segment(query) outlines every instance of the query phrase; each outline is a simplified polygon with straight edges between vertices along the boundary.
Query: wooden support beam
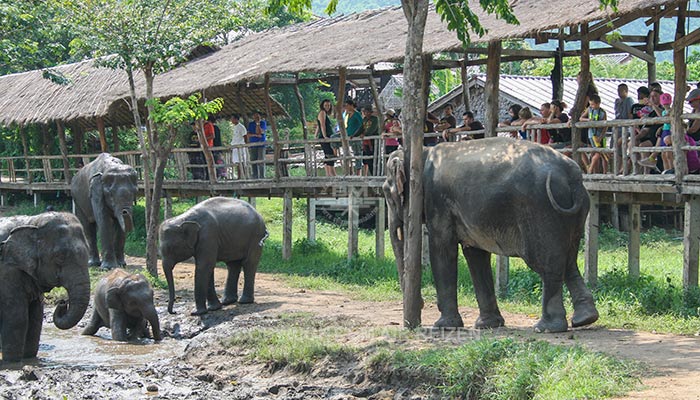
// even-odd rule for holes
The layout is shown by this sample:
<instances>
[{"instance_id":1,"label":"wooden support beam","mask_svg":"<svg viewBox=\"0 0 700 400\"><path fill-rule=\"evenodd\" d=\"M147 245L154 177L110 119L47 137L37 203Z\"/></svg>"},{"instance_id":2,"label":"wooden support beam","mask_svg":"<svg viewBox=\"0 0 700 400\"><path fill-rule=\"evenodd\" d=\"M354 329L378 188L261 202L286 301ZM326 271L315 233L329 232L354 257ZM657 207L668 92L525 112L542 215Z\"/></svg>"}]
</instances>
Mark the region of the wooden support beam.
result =
<instances>
[{"instance_id":1,"label":"wooden support beam","mask_svg":"<svg viewBox=\"0 0 700 400\"><path fill-rule=\"evenodd\" d=\"M631 278L639 278L640 274L640 237L641 221L640 204L630 204L628 209L630 214L629 218L630 224L628 251L628 273Z\"/></svg>"},{"instance_id":2,"label":"wooden support beam","mask_svg":"<svg viewBox=\"0 0 700 400\"><path fill-rule=\"evenodd\" d=\"M355 187L351 187L349 190L348 201L348 259L351 259L358 254L359 230L359 208L361 200L361 192L359 188Z\"/></svg>"},{"instance_id":3,"label":"wooden support beam","mask_svg":"<svg viewBox=\"0 0 700 400\"><path fill-rule=\"evenodd\" d=\"M550 58L555 57L556 51L546 50L513 49L502 49L501 52L502 56L517 56L529 58ZM470 47L465 50L465 54L478 54L487 55L489 54L487 46L486 48L479 47L479 48ZM435 61L437 66L441 65L436 59ZM466 55L462 61L467 60ZM462 67L459 65L453 68Z\"/></svg>"},{"instance_id":4,"label":"wooden support beam","mask_svg":"<svg viewBox=\"0 0 700 400\"><path fill-rule=\"evenodd\" d=\"M589 40L595 40L610 32L615 30L643 16L643 12L634 12L618 17L612 21L604 20L594 25L590 26L587 33L581 32L582 37L585 37Z\"/></svg>"},{"instance_id":5,"label":"wooden support beam","mask_svg":"<svg viewBox=\"0 0 700 400\"><path fill-rule=\"evenodd\" d=\"M293 217L292 212L293 208L292 199L292 189L285 189L283 197L283 232L282 255L283 260L289 260L292 255L292 231Z\"/></svg>"},{"instance_id":6,"label":"wooden support beam","mask_svg":"<svg viewBox=\"0 0 700 400\"><path fill-rule=\"evenodd\" d=\"M435 68L450 69L455 69L460 68L462 64L461 61L457 60L444 60L436 59L432 61Z\"/></svg>"},{"instance_id":7,"label":"wooden support beam","mask_svg":"<svg viewBox=\"0 0 700 400\"><path fill-rule=\"evenodd\" d=\"M655 34L653 30L649 31L646 37L646 43L647 45L646 54L655 59ZM647 67L648 85L656 81L656 62L648 62Z\"/></svg>"},{"instance_id":8,"label":"wooden support beam","mask_svg":"<svg viewBox=\"0 0 700 400\"><path fill-rule=\"evenodd\" d=\"M673 42L673 46L674 50L679 49L677 50L682 50L696 43L700 42L700 28L699 28L677 39Z\"/></svg>"},{"instance_id":9,"label":"wooden support beam","mask_svg":"<svg viewBox=\"0 0 700 400\"><path fill-rule=\"evenodd\" d=\"M486 105L485 120L486 124L485 129L485 137L495 137L498 123L499 109L499 91L500 69L502 44L501 41L493 41L488 44L489 51L485 87L485 101Z\"/></svg>"},{"instance_id":10,"label":"wooden support beam","mask_svg":"<svg viewBox=\"0 0 700 400\"><path fill-rule=\"evenodd\" d=\"M311 242L316 242L316 202L317 202L316 198L308 197L307 200L307 240Z\"/></svg>"},{"instance_id":11,"label":"wooden support beam","mask_svg":"<svg viewBox=\"0 0 700 400\"><path fill-rule=\"evenodd\" d=\"M108 151L107 147L107 143L105 131L105 122L103 118L101 117L97 117L96 119L97 131L98 129L100 144L101 152L106 152Z\"/></svg>"},{"instance_id":12,"label":"wooden support beam","mask_svg":"<svg viewBox=\"0 0 700 400\"><path fill-rule=\"evenodd\" d=\"M700 237L700 199L696 196L691 196L685 203L684 235L684 254L683 277L683 284L684 288L697 287L698 283L699 259Z\"/></svg>"},{"instance_id":13,"label":"wooden support beam","mask_svg":"<svg viewBox=\"0 0 700 400\"><path fill-rule=\"evenodd\" d=\"M598 244L599 222L599 192L590 192L590 206L588 216L586 220L584 238L585 242L584 259L584 278L589 287L595 287L597 283L598 269Z\"/></svg>"},{"instance_id":14,"label":"wooden support beam","mask_svg":"<svg viewBox=\"0 0 700 400\"><path fill-rule=\"evenodd\" d=\"M120 140L118 135L119 129L119 127L115 124L117 123L113 123L111 127L111 132L113 144L113 151L115 152L119 152L120 150Z\"/></svg>"},{"instance_id":15,"label":"wooden support beam","mask_svg":"<svg viewBox=\"0 0 700 400\"><path fill-rule=\"evenodd\" d=\"M578 77L578 87L574 103L572 107L570 116L572 122L578 122L584 109L588 106L587 102L587 98L593 78L590 72L590 45L588 39L588 24L584 23L580 25L582 37L581 44L581 68ZM581 160L581 156L577 151L582 142L582 135L585 130L578 128L574 125L571 130L571 143L574 160L579 164Z\"/></svg>"},{"instance_id":16,"label":"wooden support beam","mask_svg":"<svg viewBox=\"0 0 700 400\"><path fill-rule=\"evenodd\" d=\"M509 278L509 257L502 255L496 255L496 287L498 291L498 295L501 297L505 297L507 294L507 289Z\"/></svg>"},{"instance_id":17,"label":"wooden support beam","mask_svg":"<svg viewBox=\"0 0 700 400\"><path fill-rule=\"evenodd\" d=\"M552 82L552 100L560 100L563 98L564 88L563 58L562 55L565 50L565 41L562 39L560 39L558 48L556 54L554 58L554 65L550 75Z\"/></svg>"},{"instance_id":18,"label":"wooden support beam","mask_svg":"<svg viewBox=\"0 0 700 400\"><path fill-rule=\"evenodd\" d=\"M669 16L674 16L672 15L676 13L676 7L671 5L667 5L664 10L660 10L653 16L645 21L645 25L649 26L660 21L662 17L663 18Z\"/></svg>"},{"instance_id":19,"label":"wooden support beam","mask_svg":"<svg viewBox=\"0 0 700 400\"><path fill-rule=\"evenodd\" d=\"M384 259L385 255L385 242L386 220L386 204L385 199L382 197L377 199L377 207L375 217L375 255L377 259Z\"/></svg>"},{"instance_id":20,"label":"wooden support beam","mask_svg":"<svg viewBox=\"0 0 700 400\"><path fill-rule=\"evenodd\" d=\"M345 175L352 175L352 169L350 155L350 150L347 135L346 127L343 121L343 112L345 97L346 73L347 71L345 67L340 67L338 74L339 77L338 92L336 96L337 100L335 109L336 117L340 130L340 134L343 153L342 161L343 169Z\"/></svg>"},{"instance_id":21,"label":"wooden support beam","mask_svg":"<svg viewBox=\"0 0 700 400\"><path fill-rule=\"evenodd\" d=\"M609 41L608 44L614 48L626 52L651 64L655 64L656 60L654 56L647 53L632 46L626 44L619 41Z\"/></svg>"},{"instance_id":22,"label":"wooden support beam","mask_svg":"<svg viewBox=\"0 0 700 400\"><path fill-rule=\"evenodd\" d=\"M28 156L29 156L28 147L27 137L24 125L19 125L19 131L22 143L23 150L23 154L25 161L25 165L27 176L27 181L32 184L33 179L32 175L30 171L30 162Z\"/></svg>"},{"instance_id":23,"label":"wooden support beam","mask_svg":"<svg viewBox=\"0 0 700 400\"><path fill-rule=\"evenodd\" d=\"M279 136L274 116L273 116L271 99L270 94L270 75L268 72L265 76L265 104L268 123L272 131L274 143L273 144L273 148L274 152L273 157L275 180L279 180L281 176L287 176L283 172L279 161L281 152L281 148ZM264 159L264 151L263 153L263 161Z\"/></svg>"},{"instance_id":24,"label":"wooden support beam","mask_svg":"<svg viewBox=\"0 0 700 400\"><path fill-rule=\"evenodd\" d=\"M68 156L68 153L66 141L65 131L61 121L57 121L57 128L59 140L61 154L63 163L64 179L67 184L70 184L72 178Z\"/></svg>"},{"instance_id":25,"label":"wooden support beam","mask_svg":"<svg viewBox=\"0 0 700 400\"><path fill-rule=\"evenodd\" d=\"M464 56L464 60L461 64L460 73L461 77L462 95L462 102L464 106L465 111L467 110L471 110L470 99L469 87L469 83L468 68L465 61L468 61L468 57L469 53L467 52Z\"/></svg>"},{"instance_id":26,"label":"wooden support beam","mask_svg":"<svg viewBox=\"0 0 700 400\"><path fill-rule=\"evenodd\" d=\"M247 117L245 101L243 97L243 92L244 82L240 82L237 86L237 109L241 117L241 121L246 127L248 123Z\"/></svg>"},{"instance_id":27,"label":"wooden support beam","mask_svg":"<svg viewBox=\"0 0 700 400\"><path fill-rule=\"evenodd\" d=\"M294 87L294 91L300 108L301 126L302 124L303 139L306 140L308 139L307 119L303 97L300 91L298 83L295 82ZM295 80L298 79L298 74L296 74Z\"/></svg>"},{"instance_id":28,"label":"wooden support beam","mask_svg":"<svg viewBox=\"0 0 700 400\"><path fill-rule=\"evenodd\" d=\"M675 182L680 188L683 184L683 177L688 174L688 169L686 156L682 148L685 143L685 130L682 118L682 112L685 100L686 88L686 76L687 70L685 54L685 48L681 47L679 48L674 48L673 56L674 74L674 97L671 112L671 122L673 153L674 158ZM687 8L687 2L685 1L678 5L679 13L678 13L675 37L677 41L685 36L685 11Z\"/></svg>"},{"instance_id":29,"label":"wooden support beam","mask_svg":"<svg viewBox=\"0 0 700 400\"><path fill-rule=\"evenodd\" d=\"M385 109L383 102L379 95L379 90L375 80L375 76L372 74L370 74L369 82L372 95L374 102L375 109L381 123L382 117L384 115ZM371 71L374 71L373 66L371 66Z\"/></svg>"}]
</instances>

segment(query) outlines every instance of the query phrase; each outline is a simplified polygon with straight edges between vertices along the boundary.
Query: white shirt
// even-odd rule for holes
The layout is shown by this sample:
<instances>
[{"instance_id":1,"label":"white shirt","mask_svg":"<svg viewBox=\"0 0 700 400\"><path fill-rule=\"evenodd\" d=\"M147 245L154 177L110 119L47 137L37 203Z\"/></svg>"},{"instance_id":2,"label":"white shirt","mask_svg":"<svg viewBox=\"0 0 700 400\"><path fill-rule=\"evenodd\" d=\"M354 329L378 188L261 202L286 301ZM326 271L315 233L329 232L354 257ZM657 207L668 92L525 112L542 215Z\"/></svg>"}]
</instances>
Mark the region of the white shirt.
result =
<instances>
[{"instance_id":1,"label":"white shirt","mask_svg":"<svg viewBox=\"0 0 700 400\"><path fill-rule=\"evenodd\" d=\"M247 133L247 131L244 125L239 121L239 123L235 125L234 126L233 128L232 139L230 143L232 145L245 144L245 140L244 138Z\"/></svg>"}]
</instances>

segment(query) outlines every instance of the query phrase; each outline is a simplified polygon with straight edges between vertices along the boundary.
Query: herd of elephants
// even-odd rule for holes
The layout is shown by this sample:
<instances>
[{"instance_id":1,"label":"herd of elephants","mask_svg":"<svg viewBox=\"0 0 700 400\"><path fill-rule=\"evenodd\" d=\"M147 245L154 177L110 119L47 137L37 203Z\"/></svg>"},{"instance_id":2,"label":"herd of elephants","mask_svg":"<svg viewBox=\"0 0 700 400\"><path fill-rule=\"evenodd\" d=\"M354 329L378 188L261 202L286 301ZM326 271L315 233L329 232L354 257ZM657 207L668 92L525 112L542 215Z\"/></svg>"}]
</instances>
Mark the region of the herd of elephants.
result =
<instances>
[{"instance_id":1,"label":"herd of elephants","mask_svg":"<svg viewBox=\"0 0 700 400\"><path fill-rule=\"evenodd\" d=\"M442 144L424 150L424 218L429 234L430 261L436 287L440 317L435 327L463 327L457 304L457 262L459 245L467 261L480 311L475 328L493 328L505 325L497 304L490 260L491 253L522 258L542 279L542 316L534 327L537 332L563 332L569 327L563 302L563 283L567 285L574 305L571 327L587 325L599 319L593 298L577 268L577 254L590 202L579 167L570 159L547 147L501 137L476 141ZM101 326L110 328L113 340L125 341L141 337L162 338L150 283L141 275L125 272L124 242L132 226L133 205L138 191L136 170L106 152L81 169L72 180L71 191L76 213L47 212L34 216L0 217L0 333L3 362L19 361L37 356L43 320L43 294L58 286L66 288L69 298L55 306L53 322L60 329L72 328L83 318L91 298L89 266L98 266L107 271L94 288L92 318L82 333L93 336ZM194 290L195 316L216 310L226 304L254 302L254 279L268 233L262 216L245 201L215 196L194 206L184 213L161 223L159 234L162 265L169 289L168 312L173 313L174 292L173 267L193 256L196 264ZM384 191L389 210L389 230L400 278L403 270L403 224L406 180L403 149L389 155ZM215 263L225 262L229 271L222 301L218 299L214 286ZM238 297L238 280L242 269L244 277L243 292ZM101 240L101 253L97 245L98 232Z\"/></svg>"}]
</instances>

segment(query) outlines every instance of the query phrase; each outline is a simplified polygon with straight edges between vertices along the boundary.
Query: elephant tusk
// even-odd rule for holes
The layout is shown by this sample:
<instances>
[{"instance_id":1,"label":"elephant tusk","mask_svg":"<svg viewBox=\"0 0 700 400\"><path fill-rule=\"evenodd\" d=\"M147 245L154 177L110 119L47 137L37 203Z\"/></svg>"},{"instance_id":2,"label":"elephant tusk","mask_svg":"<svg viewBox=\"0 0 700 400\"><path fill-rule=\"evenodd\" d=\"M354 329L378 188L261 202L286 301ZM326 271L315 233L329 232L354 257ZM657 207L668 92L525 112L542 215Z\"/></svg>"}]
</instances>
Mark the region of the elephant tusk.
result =
<instances>
[{"instance_id":1,"label":"elephant tusk","mask_svg":"<svg viewBox=\"0 0 700 400\"><path fill-rule=\"evenodd\" d=\"M399 241L403 241L403 237L402 228L400 227L398 227L396 231L397 236Z\"/></svg>"}]
</instances>

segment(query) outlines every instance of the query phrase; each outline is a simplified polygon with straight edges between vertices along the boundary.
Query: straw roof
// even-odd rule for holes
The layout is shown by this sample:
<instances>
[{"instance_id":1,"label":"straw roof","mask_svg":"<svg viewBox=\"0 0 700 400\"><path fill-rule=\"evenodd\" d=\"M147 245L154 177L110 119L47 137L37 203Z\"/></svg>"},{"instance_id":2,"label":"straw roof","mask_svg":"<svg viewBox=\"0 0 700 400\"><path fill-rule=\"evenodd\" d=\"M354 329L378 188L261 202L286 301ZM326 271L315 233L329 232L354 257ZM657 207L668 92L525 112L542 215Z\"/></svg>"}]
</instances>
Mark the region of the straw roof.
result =
<instances>
[{"instance_id":1,"label":"straw roof","mask_svg":"<svg viewBox=\"0 0 700 400\"><path fill-rule=\"evenodd\" d=\"M204 90L207 97L222 96L226 98L225 107L236 106L235 90L240 82L258 81L267 73L292 73L306 71L324 71L356 65L368 65L386 61L400 61L404 56L407 26L404 14L400 6L334 18L317 20L249 35L213 53L202 56L156 78L154 84L155 96L162 97L181 96ZM94 117L103 116L108 123L126 124L128 88L123 72L94 68L89 61L55 68L73 81L64 87L41 78L41 70L0 77L0 124L47 122L53 120L78 120L87 125L93 124ZM597 1L563 0L554 4L556 12L550 12L553 3L542 0L515 0L512 5L521 25L510 25L482 11L477 0L470 0L472 10L477 14L488 33L482 38L472 37L475 44L496 40L529 37L538 32L648 10L650 15L653 7L676 4L678 0L620 0L616 14L610 9L601 10ZM424 52L428 54L450 51L461 51L461 45L454 32L448 31L438 14L431 7L425 29ZM265 99L260 93L246 89L245 104L254 104L256 99ZM252 107L264 109L260 101Z\"/></svg>"}]
</instances>

